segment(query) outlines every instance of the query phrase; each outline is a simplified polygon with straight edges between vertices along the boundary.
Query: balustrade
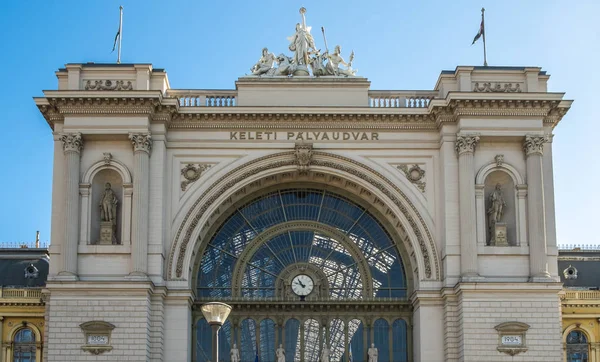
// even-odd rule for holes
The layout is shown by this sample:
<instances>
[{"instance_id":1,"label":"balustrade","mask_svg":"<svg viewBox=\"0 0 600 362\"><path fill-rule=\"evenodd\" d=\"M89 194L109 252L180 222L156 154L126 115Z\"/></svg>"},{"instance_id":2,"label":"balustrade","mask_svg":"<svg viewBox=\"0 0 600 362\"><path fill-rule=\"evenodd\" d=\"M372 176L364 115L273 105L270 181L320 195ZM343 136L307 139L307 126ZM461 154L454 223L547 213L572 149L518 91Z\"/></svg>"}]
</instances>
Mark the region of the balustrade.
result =
<instances>
[{"instance_id":1,"label":"balustrade","mask_svg":"<svg viewBox=\"0 0 600 362\"><path fill-rule=\"evenodd\" d=\"M436 97L438 93L434 91L370 91L369 94L369 107L376 108L428 108L430 101Z\"/></svg>"}]
</instances>

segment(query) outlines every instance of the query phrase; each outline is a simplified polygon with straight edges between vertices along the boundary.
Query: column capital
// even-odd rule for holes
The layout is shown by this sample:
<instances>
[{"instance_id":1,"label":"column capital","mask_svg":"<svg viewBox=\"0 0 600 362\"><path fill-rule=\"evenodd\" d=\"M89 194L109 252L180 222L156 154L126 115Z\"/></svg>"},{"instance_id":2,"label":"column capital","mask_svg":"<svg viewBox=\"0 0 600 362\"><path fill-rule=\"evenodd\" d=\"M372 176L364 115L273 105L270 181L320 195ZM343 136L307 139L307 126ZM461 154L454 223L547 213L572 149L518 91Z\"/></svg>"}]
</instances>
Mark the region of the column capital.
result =
<instances>
[{"instance_id":1,"label":"column capital","mask_svg":"<svg viewBox=\"0 0 600 362\"><path fill-rule=\"evenodd\" d=\"M130 133L129 138L132 142L134 153L139 151L144 152L150 154L152 147L151 133Z\"/></svg>"},{"instance_id":2,"label":"column capital","mask_svg":"<svg viewBox=\"0 0 600 362\"><path fill-rule=\"evenodd\" d=\"M543 144L549 141L549 135L538 136L540 135L526 135L523 145L523 148L527 156L535 154L543 155Z\"/></svg>"},{"instance_id":3,"label":"column capital","mask_svg":"<svg viewBox=\"0 0 600 362\"><path fill-rule=\"evenodd\" d=\"M75 133L60 133L59 138L63 144L63 149L64 153L73 152L80 153L83 147L83 142L81 133L77 132Z\"/></svg>"},{"instance_id":4,"label":"column capital","mask_svg":"<svg viewBox=\"0 0 600 362\"><path fill-rule=\"evenodd\" d=\"M480 138L478 134L457 134L457 137L455 147L456 152L460 155L467 152L474 153L476 147L479 142Z\"/></svg>"}]
</instances>

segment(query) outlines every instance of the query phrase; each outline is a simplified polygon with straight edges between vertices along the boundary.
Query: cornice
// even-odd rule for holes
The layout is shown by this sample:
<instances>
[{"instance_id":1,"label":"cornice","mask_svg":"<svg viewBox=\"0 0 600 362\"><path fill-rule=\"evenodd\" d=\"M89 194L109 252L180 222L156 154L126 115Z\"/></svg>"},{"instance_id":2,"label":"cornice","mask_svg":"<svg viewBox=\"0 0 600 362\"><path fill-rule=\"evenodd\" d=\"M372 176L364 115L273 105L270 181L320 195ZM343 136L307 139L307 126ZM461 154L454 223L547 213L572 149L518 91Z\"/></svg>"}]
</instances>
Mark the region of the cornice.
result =
<instances>
[{"instance_id":1,"label":"cornice","mask_svg":"<svg viewBox=\"0 0 600 362\"><path fill-rule=\"evenodd\" d=\"M35 99L37 105L44 117L53 129L55 122L63 122L66 115L148 115L152 121L163 122L171 129L246 129L250 128L273 129L375 129L437 131L442 125L456 122L461 117L468 116L541 117L546 125L556 126L568 110L572 102L562 100L563 94L553 93L490 93L450 92L446 99L433 99L428 108L326 107L180 107L177 98L164 98L160 91L129 91L125 92L103 91L45 91L45 97Z\"/></svg>"}]
</instances>

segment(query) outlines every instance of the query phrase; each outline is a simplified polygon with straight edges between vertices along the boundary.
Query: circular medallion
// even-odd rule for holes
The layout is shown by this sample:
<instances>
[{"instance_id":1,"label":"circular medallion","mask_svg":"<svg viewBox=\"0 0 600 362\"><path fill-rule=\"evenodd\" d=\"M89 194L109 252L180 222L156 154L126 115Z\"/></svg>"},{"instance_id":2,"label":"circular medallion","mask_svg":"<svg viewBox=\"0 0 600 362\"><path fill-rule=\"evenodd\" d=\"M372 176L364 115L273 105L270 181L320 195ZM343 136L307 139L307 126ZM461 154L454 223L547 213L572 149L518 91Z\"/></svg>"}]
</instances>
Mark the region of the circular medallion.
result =
<instances>
[{"instance_id":1,"label":"circular medallion","mask_svg":"<svg viewBox=\"0 0 600 362\"><path fill-rule=\"evenodd\" d=\"M296 295L301 296L307 296L312 292L314 287L314 283L311 277L305 274L299 274L293 278L291 284L292 290Z\"/></svg>"}]
</instances>

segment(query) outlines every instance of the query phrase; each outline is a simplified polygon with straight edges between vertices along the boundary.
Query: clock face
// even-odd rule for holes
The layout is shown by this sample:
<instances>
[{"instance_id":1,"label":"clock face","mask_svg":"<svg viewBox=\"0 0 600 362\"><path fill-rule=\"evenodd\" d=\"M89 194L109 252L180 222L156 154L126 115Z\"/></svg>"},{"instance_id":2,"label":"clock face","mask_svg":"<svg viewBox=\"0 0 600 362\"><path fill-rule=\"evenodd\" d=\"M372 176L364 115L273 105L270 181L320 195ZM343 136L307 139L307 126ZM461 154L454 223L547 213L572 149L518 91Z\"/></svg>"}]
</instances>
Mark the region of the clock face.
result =
<instances>
[{"instance_id":1,"label":"clock face","mask_svg":"<svg viewBox=\"0 0 600 362\"><path fill-rule=\"evenodd\" d=\"M301 296L305 296L309 295L312 291L314 287L314 283L311 277L305 274L299 274L292 279L292 290L296 295Z\"/></svg>"}]
</instances>

